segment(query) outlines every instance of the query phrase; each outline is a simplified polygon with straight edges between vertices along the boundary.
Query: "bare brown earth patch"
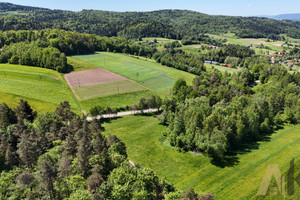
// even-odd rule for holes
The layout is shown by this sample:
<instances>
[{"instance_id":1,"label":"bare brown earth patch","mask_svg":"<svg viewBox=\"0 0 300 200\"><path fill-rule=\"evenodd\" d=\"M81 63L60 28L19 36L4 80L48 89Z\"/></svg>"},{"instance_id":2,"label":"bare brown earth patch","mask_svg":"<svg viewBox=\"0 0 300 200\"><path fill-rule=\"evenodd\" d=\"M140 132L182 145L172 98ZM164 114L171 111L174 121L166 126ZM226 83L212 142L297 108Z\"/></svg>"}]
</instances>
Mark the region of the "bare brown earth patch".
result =
<instances>
[{"instance_id":1,"label":"bare brown earth patch","mask_svg":"<svg viewBox=\"0 0 300 200\"><path fill-rule=\"evenodd\" d=\"M67 82L71 88L81 87L94 85L98 84L114 82L118 81L127 80L126 78L116 74L104 69L99 68L99 69L86 70L72 73L65 75L65 78Z\"/></svg>"}]
</instances>

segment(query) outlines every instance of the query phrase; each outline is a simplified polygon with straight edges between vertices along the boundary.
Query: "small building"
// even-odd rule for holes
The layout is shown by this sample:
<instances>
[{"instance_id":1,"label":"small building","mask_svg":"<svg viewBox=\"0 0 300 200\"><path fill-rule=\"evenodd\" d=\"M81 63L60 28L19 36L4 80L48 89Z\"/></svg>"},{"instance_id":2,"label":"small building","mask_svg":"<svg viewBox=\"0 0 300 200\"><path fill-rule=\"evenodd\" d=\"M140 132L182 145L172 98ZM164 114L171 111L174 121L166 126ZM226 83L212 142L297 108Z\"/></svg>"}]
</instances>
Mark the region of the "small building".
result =
<instances>
[{"instance_id":1,"label":"small building","mask_svg":"<svg viewBox=\"0 0 300 200\"><path fill-rule=\"evenodd\" d=\"M292 67L294 66L294 63L290 62L289 63L288 61L287 66Z\"/></svg>"},{"instance_id":2,"label":"small building","mask_svg":"<svg viewBox=\"0 0 300 200\"><path fill-rule=\"evenodd\" d=\"M218 47L211 45L209 45L209 48L212 49L216 49Z\"/></svg>"},{"instance_id":3,"label":"small building","mask_svg":"<svg viewBox=\"0 0 300 200\"><path fill-rule=\"evenodd\" d=\"M206 61L208 60L204 61L204 64L215 65L219 65L219 63L215 61Z\"/></svg>"}]
</instances>

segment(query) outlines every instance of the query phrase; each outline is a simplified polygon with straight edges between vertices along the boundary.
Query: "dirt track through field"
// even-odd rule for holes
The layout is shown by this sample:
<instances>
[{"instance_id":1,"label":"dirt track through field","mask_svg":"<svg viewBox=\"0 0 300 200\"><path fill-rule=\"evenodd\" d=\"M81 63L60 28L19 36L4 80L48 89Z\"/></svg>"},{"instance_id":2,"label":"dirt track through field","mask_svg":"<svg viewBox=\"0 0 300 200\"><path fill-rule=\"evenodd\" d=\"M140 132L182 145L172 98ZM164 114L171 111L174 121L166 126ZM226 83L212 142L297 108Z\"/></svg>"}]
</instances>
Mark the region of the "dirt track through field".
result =
<instances>
[{"instance_id":1,"label":"dirt track through field","mask_svg":"<svg viewBox=\"0 0 300 200\"><path fill-rule=\"evenodd\" d=\"M99 69L86 70L84 71L75 72L65 75L65 78L70 87L73 88L81 87L99 84L106 83L115 82L124 80L128 80L126 78L116 74L104 69L99 68Z\"/></svg>"}]
</instances>

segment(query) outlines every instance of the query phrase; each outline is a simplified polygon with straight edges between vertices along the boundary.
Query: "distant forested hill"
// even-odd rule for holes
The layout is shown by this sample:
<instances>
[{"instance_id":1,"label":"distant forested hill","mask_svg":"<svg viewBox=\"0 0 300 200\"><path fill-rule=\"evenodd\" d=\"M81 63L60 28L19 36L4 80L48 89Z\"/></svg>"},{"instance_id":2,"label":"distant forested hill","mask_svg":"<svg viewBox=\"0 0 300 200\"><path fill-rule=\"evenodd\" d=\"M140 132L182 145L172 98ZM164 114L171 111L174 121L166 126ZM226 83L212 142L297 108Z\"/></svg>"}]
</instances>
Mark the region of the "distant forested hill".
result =
<instances>
[{"instance_id":1,"label":"distant forested hill","mask_svg":"<svg viewBox=\"0 0 300 200\"><path fill-rule=\"evenodd\" d=\"M262 16L260 17L265 17L278 20L300 20L300 13L295 13L293 14L283 14L272 16L264 15L266 16Z\"/></svg>"},{"instance_id":2,"label":"distant forested hill","mask_svg":"<svg viewBox=\"0 0 300 200\"><path fill-rule=\"evenodd\" d=\"M150 12L115 12L91 10L84 10L77 12L58 10L53 10L14 5L5 3L0 3L0 30L6 30L33 29L56 28L80 32L90 33L105 36L121 36L130 39L137 39L141 37L163 37L175 39L181 39L193 35L193 36L205 33L224 33L230 31L237 34L240 37L266 37L270 35L286 34L295 38L300 38L300 24L293 21L279 21L267 18L247 17L214 16L192 11L182 10L162 10Z\"/></svg>"},{"instance_id":3,"label":"distant forested hill","mask_svg":"<svg viewBox=\"0 0 300 200\"><path fill-rule=\"evenodd\" d=\"M27 6L17 5L9 3L0 3L0 10L3 11L24 11L28 12L29 11L44 10L51 10L49 9L43 8L33 7Z\"/></svg>"}]
</instances>

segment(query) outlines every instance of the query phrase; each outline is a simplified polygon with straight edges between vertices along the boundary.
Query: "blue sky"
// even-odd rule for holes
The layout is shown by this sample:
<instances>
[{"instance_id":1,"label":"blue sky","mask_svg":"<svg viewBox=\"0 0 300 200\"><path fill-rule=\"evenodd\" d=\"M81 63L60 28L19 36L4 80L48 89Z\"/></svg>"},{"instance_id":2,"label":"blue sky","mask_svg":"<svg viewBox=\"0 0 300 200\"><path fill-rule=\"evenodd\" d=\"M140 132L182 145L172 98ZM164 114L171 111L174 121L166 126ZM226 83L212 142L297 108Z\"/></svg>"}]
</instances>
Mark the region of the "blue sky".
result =
<instances>
[{"instance_id":1,"label":"blue sky","mask_svg":"<svg viewBox=\"0 0 300 200\"><path fill-rule=\"evenodd\" d=\"M300 0L284 0L286 1L278 0L150 0L79 0L0 0L0 2L8 2L22 5L26 5L50 8L53 9L57 9L79 11L83 9L91 9L115 11L149 11L163 9L185 9L192 10L204 13L218 15L216 14L242 16L265 15L273 15L291 13L300 13Z\"/></svg>"}]
</instances>

